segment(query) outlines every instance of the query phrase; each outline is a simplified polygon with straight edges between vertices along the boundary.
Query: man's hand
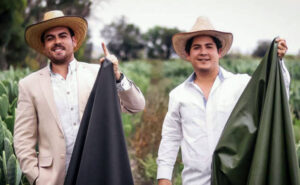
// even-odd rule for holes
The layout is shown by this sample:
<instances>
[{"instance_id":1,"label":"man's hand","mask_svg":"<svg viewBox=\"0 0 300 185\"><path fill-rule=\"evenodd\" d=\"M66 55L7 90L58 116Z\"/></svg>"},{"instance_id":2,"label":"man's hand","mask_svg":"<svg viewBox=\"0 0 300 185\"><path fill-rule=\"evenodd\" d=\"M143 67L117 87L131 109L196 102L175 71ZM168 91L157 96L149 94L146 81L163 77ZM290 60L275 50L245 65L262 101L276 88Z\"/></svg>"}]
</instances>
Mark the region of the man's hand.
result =
<instances>
[{"instance_id":1,"label":"man's hand","mask_svg":"<svg viewBox=\"0 0 300 185\"><path fill-rule=\"evenodd\" d=\"M111 55L107 49L105 44L103 43L102 42L102 46L104 54L105 57L100 58L100 63L102 63L105 59L105 58L109 60L113 63L113 68L116 79L116 80L120 80L121 75L121 71L120 73L118 66L119 65L118 60L114 55Z\"/></svg>"},{"instance_id":2,"label":"man's hand","mask_svg":"<svg viewBox=\"0 0 300 185\"><path fill-rule=\"evenodd\" d=\"M158 185L172 185L171 181L166 179L159 179L158 181Z\"/></svg>"},{"instance_id":3,"label":"man's hand","mask_svg":"<svg viewBox=\"0 0 300 185\"><path fill-rule=\"evenodd\" d=\"M286 40L281 38L277 38L275 41L277 44L278 42L278 47L277 51L278 57L280 57L281 60L285 55L288 49L286 42Z\"/></svg>"}]
</instances>

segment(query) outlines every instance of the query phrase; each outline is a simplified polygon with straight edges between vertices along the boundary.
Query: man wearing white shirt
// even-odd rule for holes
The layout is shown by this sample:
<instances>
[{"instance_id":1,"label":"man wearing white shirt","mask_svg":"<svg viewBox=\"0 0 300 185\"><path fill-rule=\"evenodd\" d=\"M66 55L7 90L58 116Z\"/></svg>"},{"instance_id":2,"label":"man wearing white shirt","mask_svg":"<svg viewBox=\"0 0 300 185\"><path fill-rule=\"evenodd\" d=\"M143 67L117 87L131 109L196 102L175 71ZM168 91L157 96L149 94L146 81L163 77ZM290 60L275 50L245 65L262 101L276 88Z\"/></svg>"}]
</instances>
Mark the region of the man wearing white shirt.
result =
<instances>
[{"instance_id":1,"label":"man wearing white shirt","mask_svg":"<svg viewBox=\"0 0 300 185\"><path fill-rule=\"evenodd\" d=\"M68 168L80 123L85 107L99 70L100 65L78 62L74 57L74 52L78 50L85 38L87 31L87 23L85 19L77 16L66 16L60 11L52 11L45 13L43 21L26 27L25 36L27 44L38 52L44 55L50 59L50 64L44 68L27 76L19 82L19 92L14 133L14 148L22 170L31 184L44 185L63 185L65 176ZM145 100L143 95L139 89L121 73L118 67L118 60L114 55L110 55L103 43L102 45L105 57L113 63L113 68L122 111L133 113L143 110L145 105ZM38 146L38 154L35 147ZM100 62L105 60L101 57Z\"/></svg>"},{"instance_id":2,"label":"man wearing white shirt","mask_svg":"<svg viewBox=\"0 0 300 185\"><path fill-rule=\"evenodd\" d=\"M184 166L182 174L182 179L183 185L210 185L212 156L220 136L231 112L251 77L246 74L234 74L225 70L219 66L219 59L227 53L231 46L233 38L232 34L215 30L209 20L204 17L199 17L190 32L180 33L174 35L172 39L174 49L179 56L192 64L194 71L188 79L171 91L169 97L169 107L163 124L162 137L158 153L157 164L158 164L157 177L159 185L171 185L172 174L179 147L181 147L182 159ZM278 47L278 56L282 59L287 50L285 39L277 39ZM290 76L282 60L280 60L281 68L283 73L287 91L289 90Z\"/></svg>"}]
</instances>

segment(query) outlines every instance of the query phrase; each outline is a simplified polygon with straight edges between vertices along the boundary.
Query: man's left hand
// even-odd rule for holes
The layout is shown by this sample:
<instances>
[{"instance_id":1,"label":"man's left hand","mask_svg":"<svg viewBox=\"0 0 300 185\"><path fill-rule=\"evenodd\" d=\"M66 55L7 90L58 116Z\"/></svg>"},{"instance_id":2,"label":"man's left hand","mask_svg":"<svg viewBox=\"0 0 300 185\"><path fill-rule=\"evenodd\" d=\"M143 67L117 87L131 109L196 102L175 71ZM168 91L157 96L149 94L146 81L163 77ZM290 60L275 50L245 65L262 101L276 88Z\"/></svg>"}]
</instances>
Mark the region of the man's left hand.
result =
<instances>
[{"instance_id":1,"label":"man's left hand","mask_svg":"<svg viewBox=\"0 0 300 185\"><path fill-rule=\"evenodd\" d=\"M288 49L286 42L286 40L282 38L278 38L274 41L277 43L278 43L278 47L277 52L278 57L281 59L284 57Z\"/></svg>"},{"instance_id":2,"label":"man's left hand","mask_svg":"<svg viewBox=\"0 0 300 185\"><path fill-rule=\"evenodd\" d=\"M119 70L119 64L118 60L115 55L111 55L106 47L107 46L103 43L102 42L102 46L104 54L105 57L100 58L100 63L102 63L105 59L105 58L111 61L113 65L114 75L115 73L116 80L120 80L121 74L121 72Z\"/></svg>"}]
</instances>

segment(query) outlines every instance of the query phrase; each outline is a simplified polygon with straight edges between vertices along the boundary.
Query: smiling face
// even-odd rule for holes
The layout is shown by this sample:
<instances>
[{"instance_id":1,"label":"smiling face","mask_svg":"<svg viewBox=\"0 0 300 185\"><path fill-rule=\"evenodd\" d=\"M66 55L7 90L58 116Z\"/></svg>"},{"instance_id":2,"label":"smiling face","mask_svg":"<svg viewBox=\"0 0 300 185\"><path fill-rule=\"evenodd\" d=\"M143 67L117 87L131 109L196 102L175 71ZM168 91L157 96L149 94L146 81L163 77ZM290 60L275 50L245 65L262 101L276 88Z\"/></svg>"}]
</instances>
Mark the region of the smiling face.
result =
<instances>
[{"instance_id":1,"label":"smiling face","mask_svg":"<svg viewBox=\"0 0 300 185\"><path fill-rule=\"evenodd\" d=\"M74 58L74 48L76 47L77 43L77 42L74 36L71 36L71 34L68 28L64 27L55 27L50 29L45 32L43 37L44 43L44 52L47 57L55 64L64 64L69 62L73 60Z\"/></svg>"},{"instance_id":2,"label":"smiling face","mask_svg":"<svg viewBox=\"0 0 300 185\"><path fill-rule=\"evenodd\" d=\"M194 37L189 52L187 55L186 59L191 62L195 72L204 73L202 72L207 73L207 72L211 73L218 72L219 68L219 60L221 57L221 49L218 50L216 44L213 39L209 36L196 36L198 37Z\"/></svg>"}]
</instances>

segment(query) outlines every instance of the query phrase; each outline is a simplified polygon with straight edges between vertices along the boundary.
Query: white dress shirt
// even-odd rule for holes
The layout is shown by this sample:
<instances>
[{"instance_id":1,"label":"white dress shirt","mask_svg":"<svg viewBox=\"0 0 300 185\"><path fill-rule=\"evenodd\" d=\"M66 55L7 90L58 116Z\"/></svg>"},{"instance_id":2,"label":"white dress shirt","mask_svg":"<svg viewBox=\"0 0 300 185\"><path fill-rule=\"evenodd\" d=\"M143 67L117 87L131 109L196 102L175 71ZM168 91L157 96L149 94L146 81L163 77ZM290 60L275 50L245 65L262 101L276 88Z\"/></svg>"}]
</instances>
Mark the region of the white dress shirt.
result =
<instances>
[{"instance_id":1,"label":"white dress shirt","mask_svg":"<svg viewBox=\"0 0 300 185\"><path fill-rule=\"evenodd\" d=\"M53 90L54 98L58 112L64 135L65 139L66 147L66 171L68 168L69 164L79 127L80 123L80 118L78 98L77 72L77 71L77 62L75 59L69 63L68 69L68 73L66 79L65 79L59 74L52 72L50 64L49 69L51 73L51 81ZM119 83L117 83L117 91L121 91L130 89L132 83L124 76L123 80Z\"/></svg>"},{"instance_id":2,"label":"white dress shirt","mask_svg":"<svg viewBox=\"0 0 300 185\"><path fill-rule=\"evenodd\" d=\"M194 82L195 75L194 73L184 82L171 91L169 97L169 107L163 124L162 137L158 153L157 164L158 164L157 179L167 179L171 180L173 168L180 145L184 167L182 174L182 179L183 185L210 185L212 157L214 150L225 125L235 105L250 79L250 76L246 74L233 74L220 67L219 73L211 89L208 100L206 100L202 91ZM281 68L283 72L285 83L288 91L290 78L288 72L283 64Z\"/></svg>"}]
</instances>

